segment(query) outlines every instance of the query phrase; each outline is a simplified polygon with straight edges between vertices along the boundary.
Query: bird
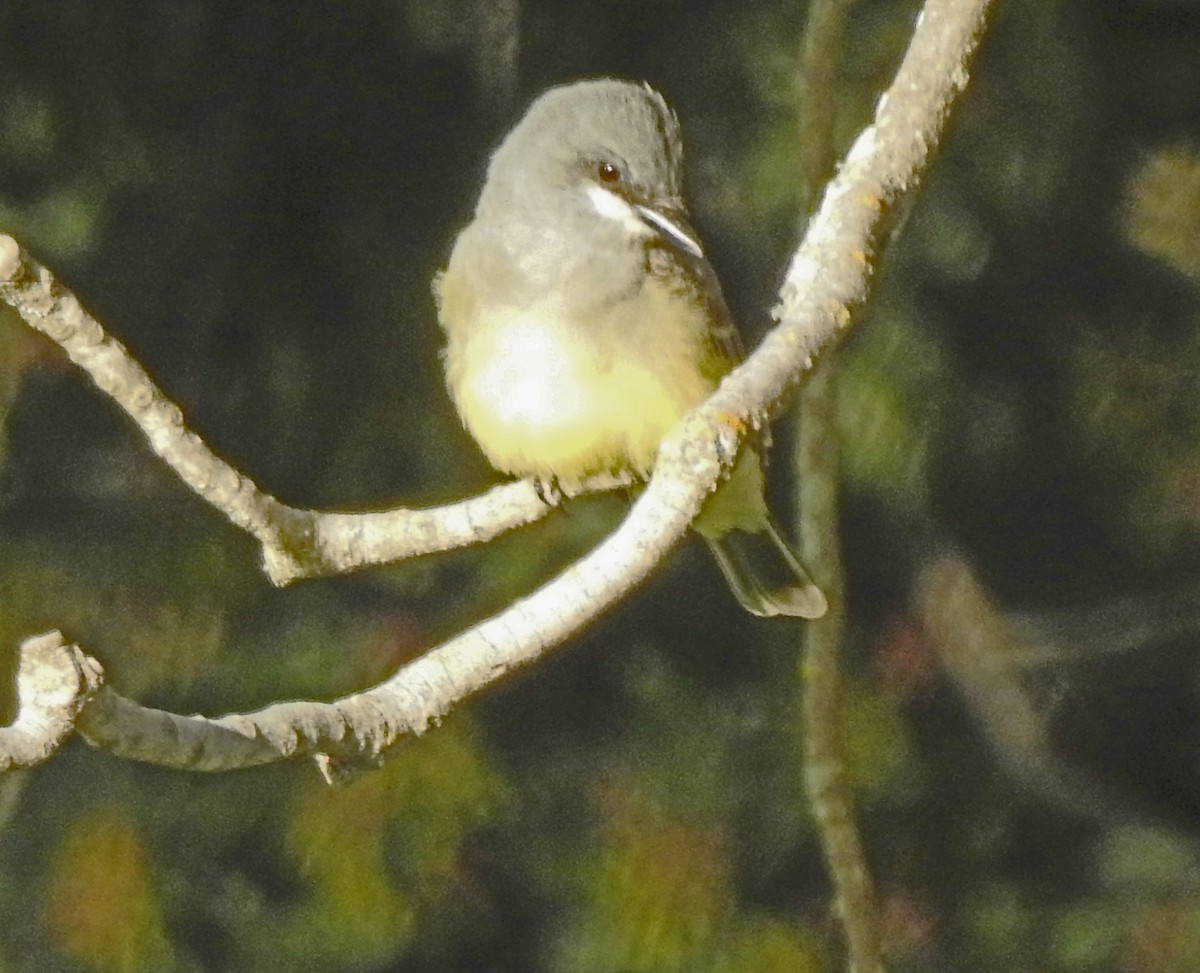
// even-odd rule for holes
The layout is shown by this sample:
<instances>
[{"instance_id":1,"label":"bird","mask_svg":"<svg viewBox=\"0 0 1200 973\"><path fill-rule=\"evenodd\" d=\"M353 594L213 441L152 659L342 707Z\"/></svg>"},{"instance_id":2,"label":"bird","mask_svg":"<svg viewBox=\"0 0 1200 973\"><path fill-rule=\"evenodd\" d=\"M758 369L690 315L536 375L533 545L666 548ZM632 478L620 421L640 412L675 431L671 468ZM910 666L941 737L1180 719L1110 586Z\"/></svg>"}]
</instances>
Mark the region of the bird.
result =
<instances>
[{"instance_id":1,"label":"bird","mask_svg":"<svg viewBox=\"0 0 1200 973\"><path fill-rule=\"evenodd\" d=\"M603 472L630 473L640 481L651 475L659 444L684 415L707 398L744 352L717 277L690 222L683 195L683 151L679 121L663 97L647 84L609 78L592 78L556 86L539 95L491 155L472 219L455 237L446 266L434 277L433 292L446 342L443 353L446 383L459 417L493 467L503 473L561 487ZM708 497L692 528L706 541L737 600L753 615L817 618L826 612L826 599L774 525L765 500L762 440L744 447L728 478Z\"/></svg>"}]
</instances>

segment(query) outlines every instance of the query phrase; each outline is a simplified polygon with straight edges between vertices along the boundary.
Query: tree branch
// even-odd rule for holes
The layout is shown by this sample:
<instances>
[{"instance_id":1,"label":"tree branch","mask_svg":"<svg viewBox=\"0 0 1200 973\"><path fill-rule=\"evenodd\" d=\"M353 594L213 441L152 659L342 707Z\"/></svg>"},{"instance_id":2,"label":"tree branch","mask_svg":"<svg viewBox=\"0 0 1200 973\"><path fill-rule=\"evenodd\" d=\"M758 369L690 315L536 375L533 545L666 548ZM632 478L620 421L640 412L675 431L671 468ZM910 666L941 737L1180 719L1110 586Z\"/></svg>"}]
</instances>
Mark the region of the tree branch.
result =
<instances>
[{"instance_id":1,"label":"tree branch","mask_svg":"<svg viewBox=\"0 0 1200 973\"><path fill-rule=\"evenodd\" d=\"M804 676L805 776L847 944L848 968L856 973L883 973L880 930L869 868L854 817L853 795L847 782L840 737L841 645L844 635L844 588L837 528L837 425L833 415L836 374L825 359L802 391L804 414L796 445L804 501L801 518L804 555L830 599L831 612L808 627ZM951 103L966 80L969 62L984 26L985 2L927 3L897 78L879 102L875 125L859 136L839 177L827 188L822 213L836 192L860 192L867 207L877 198L882 210L894 210L903 197L911 198L912 179L895 176L907 166L917 178L928 166L941 135ZM829 98L814 90L832 71L845 4L828 0L814 3L810 16L803 69L805 105L828 106ZM805 301L819 303L818 281L831 279L829 261L813 276L819 258L804 251L810 240L817 251L825 239L812 229L792 264L776 316L784 320ZM847 207L847 223L828 222L829 248L837 250L836 234L869 241L867 246L847 241L841 250L847 277L856 272L849 260L879 258L891 221L878 220L867 234L855 219L872 222L869 211ZM854 173L860 152L880 151L880 140L893 141L899 167L879 166L877 159L863 160L861 176ZM827 106L818 118L817 135L829 140L833 117ZM810 166L825 168L821 145L806 150ZM905 97L921 91L929 101ZM830 295L834 303L846 300L840 295Z\"/></svg>"},{"instance_id":2,"label":"tree branch","mask_svg":"<svg viewBox=\"0 0 1200 973\"><path fill-rule=\"evenodd\" d=\"M103 685L103 672L98 662L87 656L76 646L66 644L58 631L25 640L20 649L17 677L17 714L11 726L0 727L0 773L12 769L32 766L49 759L74 732L79 716Z\"/></svg>"},{"instance_id":3,"label":"tree branch","mask_svg":"<svg viewBox=\"0 0 1200 973\"><path fill-rule=\"evenodd\" d=\"M652 480L618 529L594 550L534 593L411 663L376 688L332 703L290 702L216 720L146 711L106 690L80 702L79 726L90 740L119 754L168 765L211 770L321 752L342 760L375 758L406 733L419 733L464 698L560 643L639 583L683 533L751 430L778 408L818 350L832 343L864 301L891 209L914 188L941 135L951 102L966 83L968 64L982 28L986 0L928 0L896 83L879 104L876 122L859 137L839 176L831 183L790 268L775 316L779 323L756 352L725 378L716 392L663 441ZM56 338L82 367L105 365L91 373L136 418L155 450L205 499L289 560L294 536L276 522L278 504L214 454L184 426L180 411L158 393L142 372L69 295L57 290L44 270L23 259L11 239L0 239L0 297L13 304L32 325ZM518 502L522 495L535 499L531 485L517 484L506 489L523 516L539 512ZM434 515L430 530L442 529L441 515Z\"/></svg>"},{"instance_id":4,"label":"tree branch","mask_svg":"<svg viewBox=\"0 0 1200 973\"><path fill-rule=\"evenodd\" d=\"M488 541L504 532L537 521L552 509L529 481L504 483L477 497L438 508L422 510L399 509L360 513L321 512L288 506L260 489L252 480L212 452L186 424L178 407L169 400L119 341L111 337L50 272L27 255L11 237L0 235L0 299L14 308L29 325L52 339L138 425L154 451L194 492L260 543L264 571L272 582L280 586L300 578L342 573L359 567L390 562ZM594 478L564 496L627 485L630 479L608 476Z\"/></svg>"}]
</instances>

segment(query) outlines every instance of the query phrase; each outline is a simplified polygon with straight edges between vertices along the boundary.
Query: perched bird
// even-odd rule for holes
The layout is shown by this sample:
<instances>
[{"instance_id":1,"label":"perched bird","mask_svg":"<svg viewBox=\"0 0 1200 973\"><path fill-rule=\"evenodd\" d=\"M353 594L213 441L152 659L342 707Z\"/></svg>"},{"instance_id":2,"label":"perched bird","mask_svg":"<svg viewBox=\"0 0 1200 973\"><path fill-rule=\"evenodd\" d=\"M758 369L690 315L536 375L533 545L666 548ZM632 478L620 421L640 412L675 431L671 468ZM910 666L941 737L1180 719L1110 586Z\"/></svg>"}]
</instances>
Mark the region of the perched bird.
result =
<instances>
[{"instance_id":1,"label":"perched bird","mask_svg":"<svg viewBox=\"0 0 1200 973\"><path fill-rule=\"evenodd\" d=\"M433 282L439 317L447 339L444 355L447 385L463 423L494 467L509 474L566 484L604 471L630 471L643 478L651 473L659 443L687 412L704 400L742 356L740 341L714 272L691 228L682 196L682 150L678 120L662 97L646 85L599 78L556 87L540 96L494 152L472 221L458 235L446 268ZM733 591L745 608L756 615L820 617L827 602L772 524L764 498L761 454L753 446L744 450L729 479L708 499L694 527L710 546Z\"/></svg>"}]
</instances>

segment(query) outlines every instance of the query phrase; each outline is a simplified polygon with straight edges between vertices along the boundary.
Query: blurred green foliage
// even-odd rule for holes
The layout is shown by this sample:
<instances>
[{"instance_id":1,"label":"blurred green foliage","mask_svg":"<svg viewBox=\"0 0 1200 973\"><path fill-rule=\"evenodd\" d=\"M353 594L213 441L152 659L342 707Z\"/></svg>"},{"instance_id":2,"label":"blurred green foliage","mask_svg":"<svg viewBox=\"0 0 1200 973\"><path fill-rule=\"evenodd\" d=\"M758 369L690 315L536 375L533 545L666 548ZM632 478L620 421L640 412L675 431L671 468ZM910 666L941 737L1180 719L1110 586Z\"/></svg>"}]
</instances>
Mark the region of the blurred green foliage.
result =
<instances>
[{"instance_id":1,"label":"blurred green foliage","mask_svg":"<svg viewBox=\"0 0 1200 973\"><path fill-rule=\"evenodd\" d=\"M1200 278L1200 154L1186 147L1166 146L1155 151L1131 177L1126 221L1128 237L1135 246L1194 279Z\"/></svg>"},{"instance_id":2,"label":"blurred green foliage","mask_svg":"<svg viewBox=\"0 0 1200 973\"><path fill-rule=\"evenodd\" d=\"M1200 8L1175 0L1140 0L1109 9L1083 0L1011 0L1003 5L939 164L881 271L875 302L840 356L844 539L849 580L848 686L842 725L894 969L1138 973L1198 968L1196 626L1185 609L1199 565L1200 182L1195 107L1200 101ZM841 948L803 782L796 676L803 629L744 617L693 544L684 546L652 583L571 644L399 749L382 769L332 791L305 765L199 777L121 763L77 745L0 797L0 971L496 970L743 971L839 969ZM0 225L50 265L143 363L215 449L287 502L343 509L449 500L495 480L456 422L442 386L429 281L470 209L490 148L510 122L482 109L501 101L471 87L480 6L465 2L234 4L214 0L96 5L9 0L0 7ZM275 591L258 574L254 548L161 469L125 420L45 341L0 309L0 670L9 675L20 638L56 626L100 656L119 691L173 711L219 713L358 690L532 587L586 549L622 516L623 498L594 498L482 548ZM684 119L693 209L750 345L758 338L813 190L793 178L807 130L796 79L806 7L778 2L560 4L529 0L522 5L520 104L550 83L596 72L646 78L664 91ZM1001 603L1079 614L1115 603L1142 634L1119 653L1100 636L1070 655L1048 638L1030 668L1059 758L1085 771L1112 800L1104 809L1047 798L995 753L938 665L908 596L914 573L946 539L968 553ZM867 120L909 37L917 0L858 0L830 101L839 152ZM776 462L775 488L790 491L786 462Z\"/></svg>"},{"instance_id":3,"label":"blurred green foliage","mask_svg":"<svg viewBox=\"0 0 1200 973\"><path fill-rule=\"evenodd\" d=\"M44 902L45 922L65 953L89 967L107 973L130 973L163 969L171 955L153 875L152 854L127 816L117 809L98 808L74 824L63 837L49 866Z\"/></svg>"}]
</instances>

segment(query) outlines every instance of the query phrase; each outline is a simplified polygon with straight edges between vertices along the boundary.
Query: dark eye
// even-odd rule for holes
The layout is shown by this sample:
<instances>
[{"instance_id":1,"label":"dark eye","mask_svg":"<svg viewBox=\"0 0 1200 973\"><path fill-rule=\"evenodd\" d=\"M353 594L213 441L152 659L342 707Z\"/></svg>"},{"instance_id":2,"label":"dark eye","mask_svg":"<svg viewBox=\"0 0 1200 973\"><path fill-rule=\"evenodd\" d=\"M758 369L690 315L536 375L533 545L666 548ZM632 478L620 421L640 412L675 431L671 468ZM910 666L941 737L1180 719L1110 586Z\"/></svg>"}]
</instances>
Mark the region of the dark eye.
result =
<instances>
[{"instance_id":1,"label":"dark eye","mask_svg":"<svg viewBox=\"0 0 1200 973\"><path fill-rule=\"evenodd\" d=\"M612 163L606 162L600 162L597 167L597 175L601 182L608 183L615 183L620 181L622 177L622 173L620 169Z\"/></svg>"}]
</instances>

